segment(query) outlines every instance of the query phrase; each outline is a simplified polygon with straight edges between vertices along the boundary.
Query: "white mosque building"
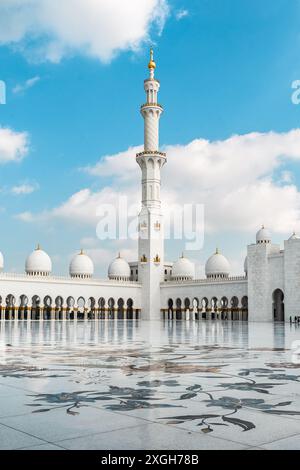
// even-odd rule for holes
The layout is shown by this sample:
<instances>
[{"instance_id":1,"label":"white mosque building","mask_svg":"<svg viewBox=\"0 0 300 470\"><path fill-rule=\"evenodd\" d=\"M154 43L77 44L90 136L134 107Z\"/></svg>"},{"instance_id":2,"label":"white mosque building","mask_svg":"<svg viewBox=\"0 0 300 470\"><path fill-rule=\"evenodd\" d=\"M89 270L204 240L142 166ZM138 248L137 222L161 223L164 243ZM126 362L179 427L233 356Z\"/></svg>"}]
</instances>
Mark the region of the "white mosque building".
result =
<instances>
[{"instance_id":1,"label":"white mosque building","mask_svg":"<svg viewBox=\"0 0 300 470\"><path fill-rule=\"evenodd\" d=\"M161 170L167 161L166 154L159 150L159 120L164 108L157 101L160 83L154 76L156 66L152 50L148 67L151 75L143 82L147 100L141 107L141 113L144 119L144 150L136 155L136 160L141 169L142 177L142 207L139 217L138 261L130 263L120 256L113 260L108 269L108 279L97 279L93 277L94 267L92 259L82 251L74 256L69 267L69 277L52 276L52 263L48 254L39 246L27 257L24 274L3 272L4 260L0 252L0 320L35 320L58 319L66 320L89 319L140 319L229 320L258 321L262 322L287 321L299 314L300 306L300 238L293 234L290 239L284 242L284 250L272 242L270 233L264 226L257 232L256 243L248 245L243 275L230 277L230 264L224 255L217 250L206 262L205 279L195 279L195 269L193 263L182 255L175 263L164 261L164 238L160 196Z\"/></svg>"}]
</instances>

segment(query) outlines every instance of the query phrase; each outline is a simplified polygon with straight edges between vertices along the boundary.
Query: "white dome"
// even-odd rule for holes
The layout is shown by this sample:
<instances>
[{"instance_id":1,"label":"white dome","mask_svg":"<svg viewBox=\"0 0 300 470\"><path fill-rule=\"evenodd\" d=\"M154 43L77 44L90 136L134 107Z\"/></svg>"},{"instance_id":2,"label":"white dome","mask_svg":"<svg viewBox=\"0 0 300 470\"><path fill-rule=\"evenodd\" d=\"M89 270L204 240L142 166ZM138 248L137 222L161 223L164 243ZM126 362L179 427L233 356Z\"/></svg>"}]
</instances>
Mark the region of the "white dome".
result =
<instances>
[{"instance_id":1,"label":"white dome","mask_svg":"<svg viewBox=\"0 0 300 470\"><path fill-rule=\"evenodd\" d=\"M38 247L27 257L25 265L25 270L27 274L32 275L43 275L45 276L50 274L52 269L52 263L50 258L48 254L40 248L39 244Z\"/></svg>"},{"instance_id":2,"label":"white dome","mask_svg":"<svg viewBox=\"0 0 300 470\"><path fill-rule=\"evenodd\" d=\"M244 271L246 275L248 272L248 258L246 255L244 263Z\"/></svg>"},{"instance_id":3,"label":"white dome","mask_svg":"<svg viewBox=\"0 0 300 470\"><path fill-rule=\"evenodd\" d=\"M4 265L4 261L2 253L0 251L0 273L3 269Z\"/></svg>"},{"instance_id":4,"label":"white dome","mask_svg":"<svg viewBox=\"0 0 300 470\"><path fill-rule=\"evenodd\" d=\"M69 270L70 276L74 278L89 278L93 276L94 270L94 266L92 261L90 257L87 255L81 250L81 252L73 257L70 263Z\"/></svg>"},{"instance_id":5,"label":"white dome","mask_svg":"<svg viewBox=\"0 0 300 470\"><path fill-rule=\"evenodd\" d=\"M182 257L177 260L173 265L172 270L172 279L177 280L190 280L194 279L195 273L195 267L193 263L188 259L182 255Z\"/></svg>"},{"instance_id":6,"label":"white dome","mask_svg":"<svg viewBox=\"0 0 300 470\"><path fill-rule=\"evenodd\" d=\"M271 235L269 230L263 226L262 227L257 233L256 236L256 243L258 244L262 244L271 243Z\"/></svg>"},{"instance_id":7,"label":"white dome","mask_svg":"<svg viewBox=\"0 0 300 470\"><path fill-rule=\"evenodd\" d=\"M110 263L108 270L108 275L109 279L114 280L129 280L130 278L130 267L127 261L123 258L122 258L119 253L119 256Z\"/></svg>"},{"instance_id":8,"label":"white dome","mask_svg":"<svg viewBox=\"0 0 300 470\"><path fill-rule=\"evenodd\" d=\"M205 266L205 270L206 276L209 278L213 278L211 277L217 278L228 277L230 272L230 265L226 257L221 254L216 249L216 253L211 256L207 261Z\"/></svg>"}]
</instances>

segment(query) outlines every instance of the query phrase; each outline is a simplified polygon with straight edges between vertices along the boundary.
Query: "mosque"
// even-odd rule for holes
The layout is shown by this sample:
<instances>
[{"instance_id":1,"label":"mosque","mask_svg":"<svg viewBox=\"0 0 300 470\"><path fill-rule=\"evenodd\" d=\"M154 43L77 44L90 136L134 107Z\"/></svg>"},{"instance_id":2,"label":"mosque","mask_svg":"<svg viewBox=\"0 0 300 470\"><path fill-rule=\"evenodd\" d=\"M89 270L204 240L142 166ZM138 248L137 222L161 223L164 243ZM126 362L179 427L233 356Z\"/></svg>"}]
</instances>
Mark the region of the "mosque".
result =
<instances>
[{"instance_id":1,"label":"mosque","mask_svg":"<svg viewBox=\"0 0 300 470\"><path fill-rule=\"evenodd\" d=\"M147 100L140 109L144 122L144 150L136 155L136 160L141 170L142 198L139 219L138 261L129 263L120 255L109 264L107 280L93 278L94 268L92 259L82 251L74 256L69 267L69 277L52 276L52 263L48 254L39 246L26 258L25 273L19 274L3 272L4 260L0 252L0 320L39 320L60 319L64 320L91 319L153 319L254 321L266 322L288 321L297 314L300 304L300 237L294 234L284 242L284 250L272 242L269 230L263 226L256 234L256 242L248 246L243 275L230 277L230 265L226 257L217 250L206 262L204 279L195 279L195 269L193 263L183 254L175 263L164 261L164 235L160 196L161 170L167 161L166 154L159 150L159 123L163 108L158 102L160 83L154 76L156 66L151 49L149 67L149 77L143 82Z\"/></svg>"}]
</instances>

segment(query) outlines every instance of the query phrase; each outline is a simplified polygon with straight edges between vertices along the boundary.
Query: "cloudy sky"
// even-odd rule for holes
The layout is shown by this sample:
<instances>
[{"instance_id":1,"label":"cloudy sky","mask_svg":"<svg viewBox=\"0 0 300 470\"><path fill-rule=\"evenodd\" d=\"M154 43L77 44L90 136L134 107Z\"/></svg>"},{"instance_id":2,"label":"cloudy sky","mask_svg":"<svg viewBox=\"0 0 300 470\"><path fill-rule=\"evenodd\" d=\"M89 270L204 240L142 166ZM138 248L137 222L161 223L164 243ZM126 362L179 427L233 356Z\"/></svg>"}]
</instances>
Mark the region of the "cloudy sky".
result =
<instances>
[{"instance_id":1,"label":"cloudy sky","mask_svg":"<svg viewBox=\"0 0 300 470\"><path fill-rule=\"evenodd\" d=\"M131 204L140 200L140 171L135 161L135 154L142 144L144 125L138 109L144 100L143 81L146 77L149 46L154 45L157 64L156 76L161 80L160 101L166 109L161 121L161 147L168 152L168 164L163 168L162 198L169 203L203 203L205 212L205 233L203 249L187 253L197 264L200 275L206 259L217 245L232 263L232 274L241 273L247 244L254 242L256 230L264 223L272 230L274 241L281 243L294 230L300 230L300 107L292 103L292 82L300 79L300 0L126 0L0 0L0 79L7 84L7 105L0 105L0 249L4 254L7 271L23 271L25 258L38 242L52 256L55 274L66 274L70 256L83 246L93 257L98 275L104 275L109 261L119 249L131 260L135 259L136 242L123 240L108 242L96 239L97 209L103 203L117 203L119 195L127 194ZM184 246L182 241L166 243L166 258L175 260Z\"/></svg>"}]
</instances>

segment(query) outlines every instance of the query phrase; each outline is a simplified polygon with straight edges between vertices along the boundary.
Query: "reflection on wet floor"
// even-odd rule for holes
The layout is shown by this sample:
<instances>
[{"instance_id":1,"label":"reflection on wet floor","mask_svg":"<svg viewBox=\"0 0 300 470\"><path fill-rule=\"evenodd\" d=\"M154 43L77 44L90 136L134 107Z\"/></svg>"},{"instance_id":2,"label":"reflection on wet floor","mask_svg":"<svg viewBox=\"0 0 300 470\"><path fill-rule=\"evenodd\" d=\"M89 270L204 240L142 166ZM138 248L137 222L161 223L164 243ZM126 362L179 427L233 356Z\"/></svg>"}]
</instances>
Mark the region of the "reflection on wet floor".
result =
<instances>
[{"instance_id":1,"label":"reflection on wet floor","mask_svg":"<svg viewBox=\"0 0 300 470\"><path fill-rule=\"evenodd\" d=\"M88 321L66 322L62 321L0 322L0 442L6 426L15 427L17 433L29 433L36 439L65 448L98 448L139 448L145 448L145 441L133 442L120 431L132 426L147 426L147 445L154 448L166 448L168 439L158 440L157 427L173 441L183 433L187 434L185 444L193 448L245 448L253 446L267 446L284 439L286 444L300 449L299 435L300 403L299 397L300 361L291 349L292 343L300 339L300 330L297 325L232 322L193 322L183 321L147 322L135 321ZM54 418L62 429L49 435L49 424ZM85 434L99 434L101 444L85 440ZM117 436L107 443L103 436L111 432ZM77 427L78 431L73 438L69 433ZM286 442L292 435L295 443ZM95 423L95 412L100 419Z\"/></svg>"}]
</instances>

